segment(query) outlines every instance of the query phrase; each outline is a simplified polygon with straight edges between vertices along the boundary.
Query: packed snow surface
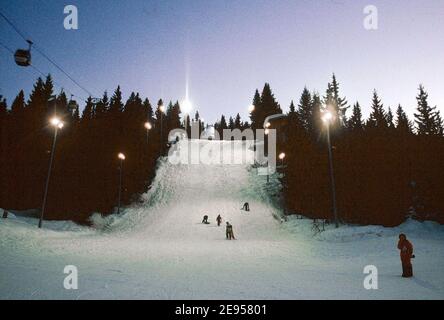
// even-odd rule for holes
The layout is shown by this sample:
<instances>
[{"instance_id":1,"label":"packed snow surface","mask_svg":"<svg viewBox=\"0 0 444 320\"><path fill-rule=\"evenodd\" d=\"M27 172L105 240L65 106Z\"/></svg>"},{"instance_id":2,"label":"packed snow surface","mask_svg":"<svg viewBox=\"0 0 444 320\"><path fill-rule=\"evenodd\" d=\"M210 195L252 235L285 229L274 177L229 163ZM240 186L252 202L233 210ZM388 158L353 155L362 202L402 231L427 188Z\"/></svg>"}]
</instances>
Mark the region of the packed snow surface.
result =
<instances>
[{"instance_id":1,"label":"packed snow surface","mask_svg":"<svg viewBox=\"0 0 444 320\"><path fill-rule=\"evenodd\" d=\"M9 219L0 219L0 299L444 299L444 227L431 222L408 221L397 228L342 226L338 229L328 226L324 232L314 235L311 220L291 217L286 221L281 220L282 213L275 201L269 197L270 187L266 185L266 177L257 175L257 170L249 164L171 164L165 157L161 162L151 189L139 203L126 208L120 216L93 216L94 227L83 227L70 222L44 221L44 229L37 229L37 219L10 214ZM410 279L401 278L401 267L396 243L399 232L405 232L413 243L416 257L413 261L415 277ZM367 264L378 267L378 290L366 290L363 285L365 275L362 271ZM66 290L63 285L66 265L75 265L78 270L78 290ZM196 147L229 147L231 142L181 141L177 146L183 151L189 143ZM219 214L233 225L236 241L225 240L225 227L217 227L215 218ZM233 158L252 160L253 152L242 144L236 144L233 148ZM247 212L240 210L244 202L249 202L251 211ZM205 225L201 223L203 215L208 215L211 224ZM217 157L218 152L209 151L210 157Z\"/></svg>"}]
</instances>

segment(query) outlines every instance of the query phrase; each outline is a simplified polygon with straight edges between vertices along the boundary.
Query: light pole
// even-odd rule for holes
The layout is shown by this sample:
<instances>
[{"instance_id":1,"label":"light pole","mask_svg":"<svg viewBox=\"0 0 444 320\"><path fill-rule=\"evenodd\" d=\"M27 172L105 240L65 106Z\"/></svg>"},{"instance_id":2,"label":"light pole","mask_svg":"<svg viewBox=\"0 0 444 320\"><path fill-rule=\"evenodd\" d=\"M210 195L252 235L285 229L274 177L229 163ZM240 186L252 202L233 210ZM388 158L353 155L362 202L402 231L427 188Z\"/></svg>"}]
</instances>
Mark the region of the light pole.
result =
<instances>
[{"instance_id":1,"label":"light pole","mask_svg":"<svg viewBox=\"0 0 444 320\"><path fill-rule=\"evenodd\" d=\"M327 131L327 141L328 147L329 165L330 175L331 187L332 199L333 211L335 222L335 226L337 229L339 225L338 223L338 219L336 199L335 181L334 176L333 160L331 143L330 136L330 124L333 120L333 114L329 111L328 110L323 113L322 117L322 121L325 123Z\"/></svg>"},{"instance_id":2,"label":"light pole","mask_svg":"<svg viewBox=\"0 0 444 320\"><path fill-rule=\"evenodd\" d=\"M284 164L284 160L286 156L287 155L283 152L279 154L279 158L281 161L281 165L283 169Z\"/></svg>"},{"instance_id":3,"label":"light pole","mask_svg":"<svg viewBox=\"0 0 444 320\"><path fill-rule=\"evenodd\" d=\"M163 115L165 111L165 108L163 104L159 106L159 110L161 114L161 139L160 139L161 146L160 150L162 156L163 154L163 143L164 145L163 140Z\"/></svg>"},{"instance_id":4,"label":"light pole","mask_svg":"<svg viewBox=\"0 0 444 320\"><path fill-rule=\"evenodd\" d=\"M151 123L147 121L148 122L145 122L144 126L146 130L146 143L148 144L149 135L149 131L153 128L152 127Z\"/></svg>"},{"instance_id":5,"label":"light pole","mask_svg":"<svg viewBox=\"0 0 444 320\"><path fill-rule=\"evenodd\" d=\"M267 160L267 183L269 183L269 163ZM264 133L267 137L269 133L269 129L267 127L264 131ZM255 106L253 105L252 105L253 107ZM268 157L268 152L267 155Z\"/></svg>"},{"instance_id":6,"label":"light pole","mask_svg":"<svg viewBox=\"0 0 444 320\"><path fill-rule=\"evenodd\" d=\"M54 117L50 120L50 124L54 127L54 133L51 153L50 158L49 167L46 181L43 201L40 218L39 220L38 227L41 228L44 217L45 209L46 209L47 197L52 168L52 166L55 150L57 138L58 130L63 128L63 123L59 118L55 117Z\"/></svg>"},{"instance_id":7,"label":"light pole","mask_svg":"<svg viewBox=\"0 0 444 320\"><path fill-rule=\"evenodd\" d=\"M118 209L117 214L120 214L121 199L122 187L122 182L123 166L123 162L125 159L126 158L124 154L119 152L118 157L120 159L120 163L119 172L120 170L119 178L119 182L118 201Z\"/></svg>"}]
</instances>

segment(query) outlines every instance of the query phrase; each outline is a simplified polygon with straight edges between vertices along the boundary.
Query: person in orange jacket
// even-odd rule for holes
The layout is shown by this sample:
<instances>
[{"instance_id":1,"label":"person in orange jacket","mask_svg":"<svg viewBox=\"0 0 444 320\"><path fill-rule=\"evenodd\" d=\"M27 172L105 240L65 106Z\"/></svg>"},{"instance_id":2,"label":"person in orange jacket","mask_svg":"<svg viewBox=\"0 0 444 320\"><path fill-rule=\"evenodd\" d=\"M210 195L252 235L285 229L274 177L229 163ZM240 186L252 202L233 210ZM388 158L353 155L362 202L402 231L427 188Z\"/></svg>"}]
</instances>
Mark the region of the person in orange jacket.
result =
<instances>
[{"instance_id":1,"label":"person in orange jacket","mask_svg":"<svg viewBox=\"0 0 444 320\"><path fill-rule=\"evenodd\" d=\"M413 254L413 246L409 240L408 242L406 235L404 234L400 234L399 237L398 248L400 251L400 255L402 266L402 268L403 272L402 277L408 278L413 276L413 273L411 259L415 257Z\"/></svg>"}]
</instances>

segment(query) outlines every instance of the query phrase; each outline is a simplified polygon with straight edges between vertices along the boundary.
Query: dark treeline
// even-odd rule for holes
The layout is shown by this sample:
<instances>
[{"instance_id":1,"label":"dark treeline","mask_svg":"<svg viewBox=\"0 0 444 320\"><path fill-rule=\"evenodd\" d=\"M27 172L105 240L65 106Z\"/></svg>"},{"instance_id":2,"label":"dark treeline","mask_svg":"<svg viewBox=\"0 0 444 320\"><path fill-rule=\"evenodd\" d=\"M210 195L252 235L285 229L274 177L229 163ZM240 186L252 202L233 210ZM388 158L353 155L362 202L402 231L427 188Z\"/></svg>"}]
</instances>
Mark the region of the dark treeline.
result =
<instances>
[{"instance_id":1,"label":"dark treeline","mask_svg":"<svg viewBox=\"0 0 444 320\"><path fill-rule=\"evenodd\" d=\"M223 137L223 130L229 129L233 130L237 129L242 130L250 128L254 130L254 132L258 129L263 129L263 125L266 117L277 114L282 113L279 103L276 100L269 84L266 82L261 94L256 90L253 101L254 111L250 110L250 117L251 123L247 121L242 121L240 114L238 113L234 118L230 116L228 119L223 114L220 120L214 124L215 130L219 133L221 140Z\"/></svg>"},{"instance_id":2,"label":"dark treeline","mask_svg":"<svg viewBox=\"0 0 444 320\"><path fill-rule=\"evenodd\" d=\"M292 101L284 126L277 127L278 137L278 153L285 152L284 176L282 180L287 212L302 214L313 218L332 219L332 199L330 185L328 150L326 139L326 124L322 122L321 117L326 108L334 115L330 127L336 187L338 212L341 221L364 224L382 224L388 226L399 225L409 215L421 220L428 219L444 223L444 148L443 124L439 110L429 105L427 93L422 85L417 94L417 108L413 121L409 120L400 104L394 112L391 108L385 108L376 91L371 102L371 114L367 120L363 119L359 102L350 107L345 98L340 95L339 84L334 76L323 97L304 88L297 107ZM255 111L251 113L252 128L263 128L266 115L281 112L267 84L261 97L257 91L254 99Z\"/></svg>"},{"instance_id":3,"label":"dark treeline","mask_svg":"<svg viewBox=\"0 0 444 320\"><path fill-rule=\"evenodd\" d=\"M109 98L106 92L100 100L88 99L81 115L78 108L72 109L64 92L58 94L55 103L49 101L54 92L52 79L49 75L46 80L38 79L27 102L23 91L19 92L9 109L4 99L0 99L0 152L1 156L0 169L0 207L17 210L41 208L54 130L48 120L56 114L64 123L64 127L59 131L45 219L70 219L84 223L92 212L110 213L117 204L119 176L119 161L117 157L119 152L125 153L122 200L125 205L136 200L139 195L147 190L154 175L157 158L167 151L168 132L172 129L181 127L179 103L171 103L163 108L162 99L153 107L147 99L142 99L138 93L131 93L127 101L122 101L122 94L119 86ZM153 126L149 131L144 127L147 121Z\"/></svg>"},{"instance_id":4,"label":"dark treeline","mask_svg":"<svg viewBox=\"0 0 444 320\"><path fill-rule=\"evenodd\" d=\"M214 126L215 131L219 134L219 138L222 140L224 138L223 133L224 130L233 130L237 129L241 130L241 131L245 129L250 128L250 124L246 120L245 122L241 120L241 117L239 113L234 118L230 116L227 122L227 119L225 115L221 116L220 120L215 123Z\"/></svg>"}]
</instances>

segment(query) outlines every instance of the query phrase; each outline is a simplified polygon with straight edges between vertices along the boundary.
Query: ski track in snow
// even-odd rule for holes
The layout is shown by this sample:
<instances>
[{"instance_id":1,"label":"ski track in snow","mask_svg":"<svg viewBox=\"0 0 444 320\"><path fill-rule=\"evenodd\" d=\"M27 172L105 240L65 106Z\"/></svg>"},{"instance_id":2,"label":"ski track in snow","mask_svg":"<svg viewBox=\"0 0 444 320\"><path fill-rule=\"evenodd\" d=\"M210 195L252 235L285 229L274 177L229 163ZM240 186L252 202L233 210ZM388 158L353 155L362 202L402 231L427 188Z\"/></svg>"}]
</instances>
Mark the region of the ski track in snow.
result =
<instances>
[{"instance_id":1,"label":"ski track in snow","mask_svg":"<svg viewBox=\"0 0 444 320\"><path fill-rule=\"evenodd\" d=\"M396 228L342 226L337 230L328 225L326 231L316 236L311 233L311 220L290 218L282 223L275 219L282 213L267 195L265 185L266 177L257 175L256 170L249 165L204 165L173 165L163 158L151 190L144 196L144 202L126 208L121 216L94 217L95 228L80 227L70 222L45 221L43 230L38 229L34 218L13 217L0 220L0 299L297 299L444 299L444 227L430 222L409 221ZM401 231L406 233L413 242L417 258L413 260L415 277L411 279L401 279L399 254L396 248L397 236ZM378 266L379 290L365 291L363 268L370 264ZM67 290L63 288L65 265L76 265L79 272L79 290ZM225 241L225 220L233 224L236 241ZM230 145L230 142L191 141L192 144ZM215 219L218 213L223 217L223 226L217 227ZM248 200L251 212L240 211L241 206ZM234 153L236 160L243 155L238 143ZM204 213L209 216L210 225L200 224ZM187 142L182 141L178 146L185 149ZM270 185L277 184L274 177ZM246 156L252 157L253 153L249 151Z\"/></svg>"}]
</instances>

